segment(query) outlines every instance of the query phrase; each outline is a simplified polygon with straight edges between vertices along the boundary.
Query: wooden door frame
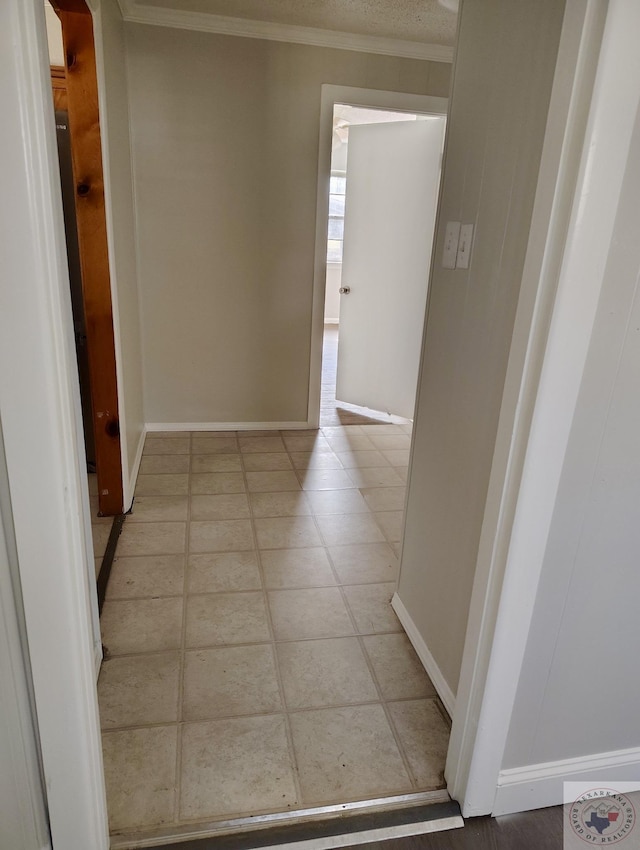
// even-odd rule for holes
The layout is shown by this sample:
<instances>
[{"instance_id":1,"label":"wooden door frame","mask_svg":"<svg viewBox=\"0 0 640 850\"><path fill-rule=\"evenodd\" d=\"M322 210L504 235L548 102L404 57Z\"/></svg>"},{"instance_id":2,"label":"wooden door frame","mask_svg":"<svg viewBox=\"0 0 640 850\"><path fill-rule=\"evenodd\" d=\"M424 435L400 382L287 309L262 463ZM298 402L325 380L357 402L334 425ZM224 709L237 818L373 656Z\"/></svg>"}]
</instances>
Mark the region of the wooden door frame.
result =
<instances>
[{"instance_id":1,"label":"wooden door frame","mask_svg":"<svg viewBox=\"0 0 640 850\"><path fill-rule=\"evenodd\" d=\"M92 14L84 0L50 0L61 22L65 62L65 88L71 138L74 181L76 186L75 201L91 389L91 403L95 446L99 507L101 515L115 515L124 511L122 456L120 435L116 356L108 247L95 48ZM60 73L56 71L56 88L61 89Z\"/></svg>"}]
</instances>

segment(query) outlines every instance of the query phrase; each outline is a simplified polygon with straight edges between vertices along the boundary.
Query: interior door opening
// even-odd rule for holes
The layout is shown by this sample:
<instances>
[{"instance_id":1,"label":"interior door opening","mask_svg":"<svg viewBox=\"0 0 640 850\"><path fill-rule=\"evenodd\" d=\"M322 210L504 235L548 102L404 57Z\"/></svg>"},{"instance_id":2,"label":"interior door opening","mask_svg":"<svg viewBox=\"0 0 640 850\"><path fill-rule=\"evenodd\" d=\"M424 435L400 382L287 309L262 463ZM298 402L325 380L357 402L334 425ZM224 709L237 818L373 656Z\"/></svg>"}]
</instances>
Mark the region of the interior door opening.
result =
<instances>
[{"instance_id":1,"label":"interior door opening","mask_svg":"<svg viewBox=\"0 0 640 850\"><path fill-rule=\"evenodd\" d=\"M320 425L324 426L368 422L407 422L413 418L418 369L444 134L445 116L361 107L344 103L334 103L333 111L327 239Z\"/></svg>"}]
</instances>

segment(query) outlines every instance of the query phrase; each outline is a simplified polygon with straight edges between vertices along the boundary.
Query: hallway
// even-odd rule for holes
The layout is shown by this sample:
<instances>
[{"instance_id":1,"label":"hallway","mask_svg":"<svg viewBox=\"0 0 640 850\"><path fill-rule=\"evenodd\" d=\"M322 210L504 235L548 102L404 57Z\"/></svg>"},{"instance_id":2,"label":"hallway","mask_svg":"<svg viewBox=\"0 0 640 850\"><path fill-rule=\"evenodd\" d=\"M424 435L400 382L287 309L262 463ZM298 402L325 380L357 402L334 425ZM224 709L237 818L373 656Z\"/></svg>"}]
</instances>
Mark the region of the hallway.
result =
<instances>
[{"instance_id":1,"label":"hallway","mask_svg":"<svg viewBox=\"0 0 640 850\"><path fill-rule=\"evenodd\" d=\"M111 831L122 836L160 836L211 827L222 820L441 788L449 732L446 717L433 688L389 604L397 575L411 425L332 426L312 431L148 434L132 514L128 517L119 542L101 622L106 655L98 681Z\"/></svg>"}]
</instances>

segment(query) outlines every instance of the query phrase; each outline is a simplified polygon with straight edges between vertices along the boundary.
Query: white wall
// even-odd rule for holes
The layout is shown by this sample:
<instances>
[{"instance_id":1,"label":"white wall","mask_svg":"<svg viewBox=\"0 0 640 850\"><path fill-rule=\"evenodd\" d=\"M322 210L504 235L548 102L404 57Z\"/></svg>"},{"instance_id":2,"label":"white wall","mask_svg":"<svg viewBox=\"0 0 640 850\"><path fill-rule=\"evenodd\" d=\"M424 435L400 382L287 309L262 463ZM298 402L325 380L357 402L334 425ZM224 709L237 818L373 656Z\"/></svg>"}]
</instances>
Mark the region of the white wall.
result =
<instances>
[{"instance_id":1,"label":"white wall","mask_svg":"<svg viewBox=\"0 0 640 850\"><path fill-rule=\"evenodd\" d=\"M325 310L324 314L325 322L338 323L340 312L340 295L339 290L341 286L342 270L342 263L327 263L325 301Z\"/></svg>"},{"instance_id":2,"label":"white wall","mask_svg":"<svg viewBox=\"0 0 640 850\"><path fill-rule=\"evenodd\" d=\"M328 49L129 24L126 28L140 254L146 420L151 423L307 422L307 415L321 84L326 83L447 96L449 65Z\"/></svg>"},{"instance_id":3,"label":"white wall","mask_svg":"<svg viewBox=\"0 0 640 850\"><path fill-rule=\"evenodd\" d=\"M515 4L507 0L464 0L447 134L443 181L414 430L413 454L398 595L406 610L406 620L422 638L451 703L457 689L481 529L527 243L564 5L553 0L541 0L533 4ZM470 270L446 270L441 267L444 226L449 219L476 225Z\"/></svg>"},{"instance_id":4,"label":"white wall","mask_svg":"<svg viewBox=\"0 0 640 850\"><path fill-rule=\"evenodd\" d=\"M101 82L101 116L111 271L118 374L118 383L123 461L125 510L130 506L144 437L142 358L136 243L133 178L129 124L129 97L127 81L124 27L116 0L101 0L95 28L98 71Z\"/></svg>"},{"instance_id":5,"label":"white wall","mask_svg":"<svg viewBox=\"0 0 640 850\"><path fill-rule=\"evenodd\" d=\"M637 610L640 587L638 556L640 549L640 314L640 244L637 238L640 220L640 113L636 113L635 126L586 364L569 439L504 758L503 769L510 770L604 753L621 763L621 750L635 750L635 759L629 765L637 779L640 760L640 682L636 674L640 627ZM625 778L619 766L614 778Z\"/></svg>"}]
</instances>

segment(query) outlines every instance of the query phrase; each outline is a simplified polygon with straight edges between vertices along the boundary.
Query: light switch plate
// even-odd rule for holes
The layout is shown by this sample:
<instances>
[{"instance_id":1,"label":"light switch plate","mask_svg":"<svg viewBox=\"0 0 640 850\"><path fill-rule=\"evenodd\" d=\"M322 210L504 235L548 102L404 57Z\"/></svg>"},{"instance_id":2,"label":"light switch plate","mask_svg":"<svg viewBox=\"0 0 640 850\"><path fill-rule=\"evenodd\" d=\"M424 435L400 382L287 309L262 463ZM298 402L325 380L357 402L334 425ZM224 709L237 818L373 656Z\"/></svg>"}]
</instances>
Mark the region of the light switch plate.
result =
<instances>
[{"instance_id":1,"label":"light switch plate","mask_svg":"<svg viewBox=\"0 0 640 850\"><path fill-rule=\"evenodd\" d=\"M451 221L446 224L444 245L442 259L442 267L448 269L455 269L461 228L461 222Z\"/></svg>"},{"instance_id":2,"label":"light switch plate","mask_svg":"<svg viewBox=\"0 0 640 850\"><path fill-rule=\"evenodd\" d=\"M469 268L473 236L474 224L463 224L460 229L459 240L456 263L457 268L467 269Z\"/></svg>"}]
</instances>

